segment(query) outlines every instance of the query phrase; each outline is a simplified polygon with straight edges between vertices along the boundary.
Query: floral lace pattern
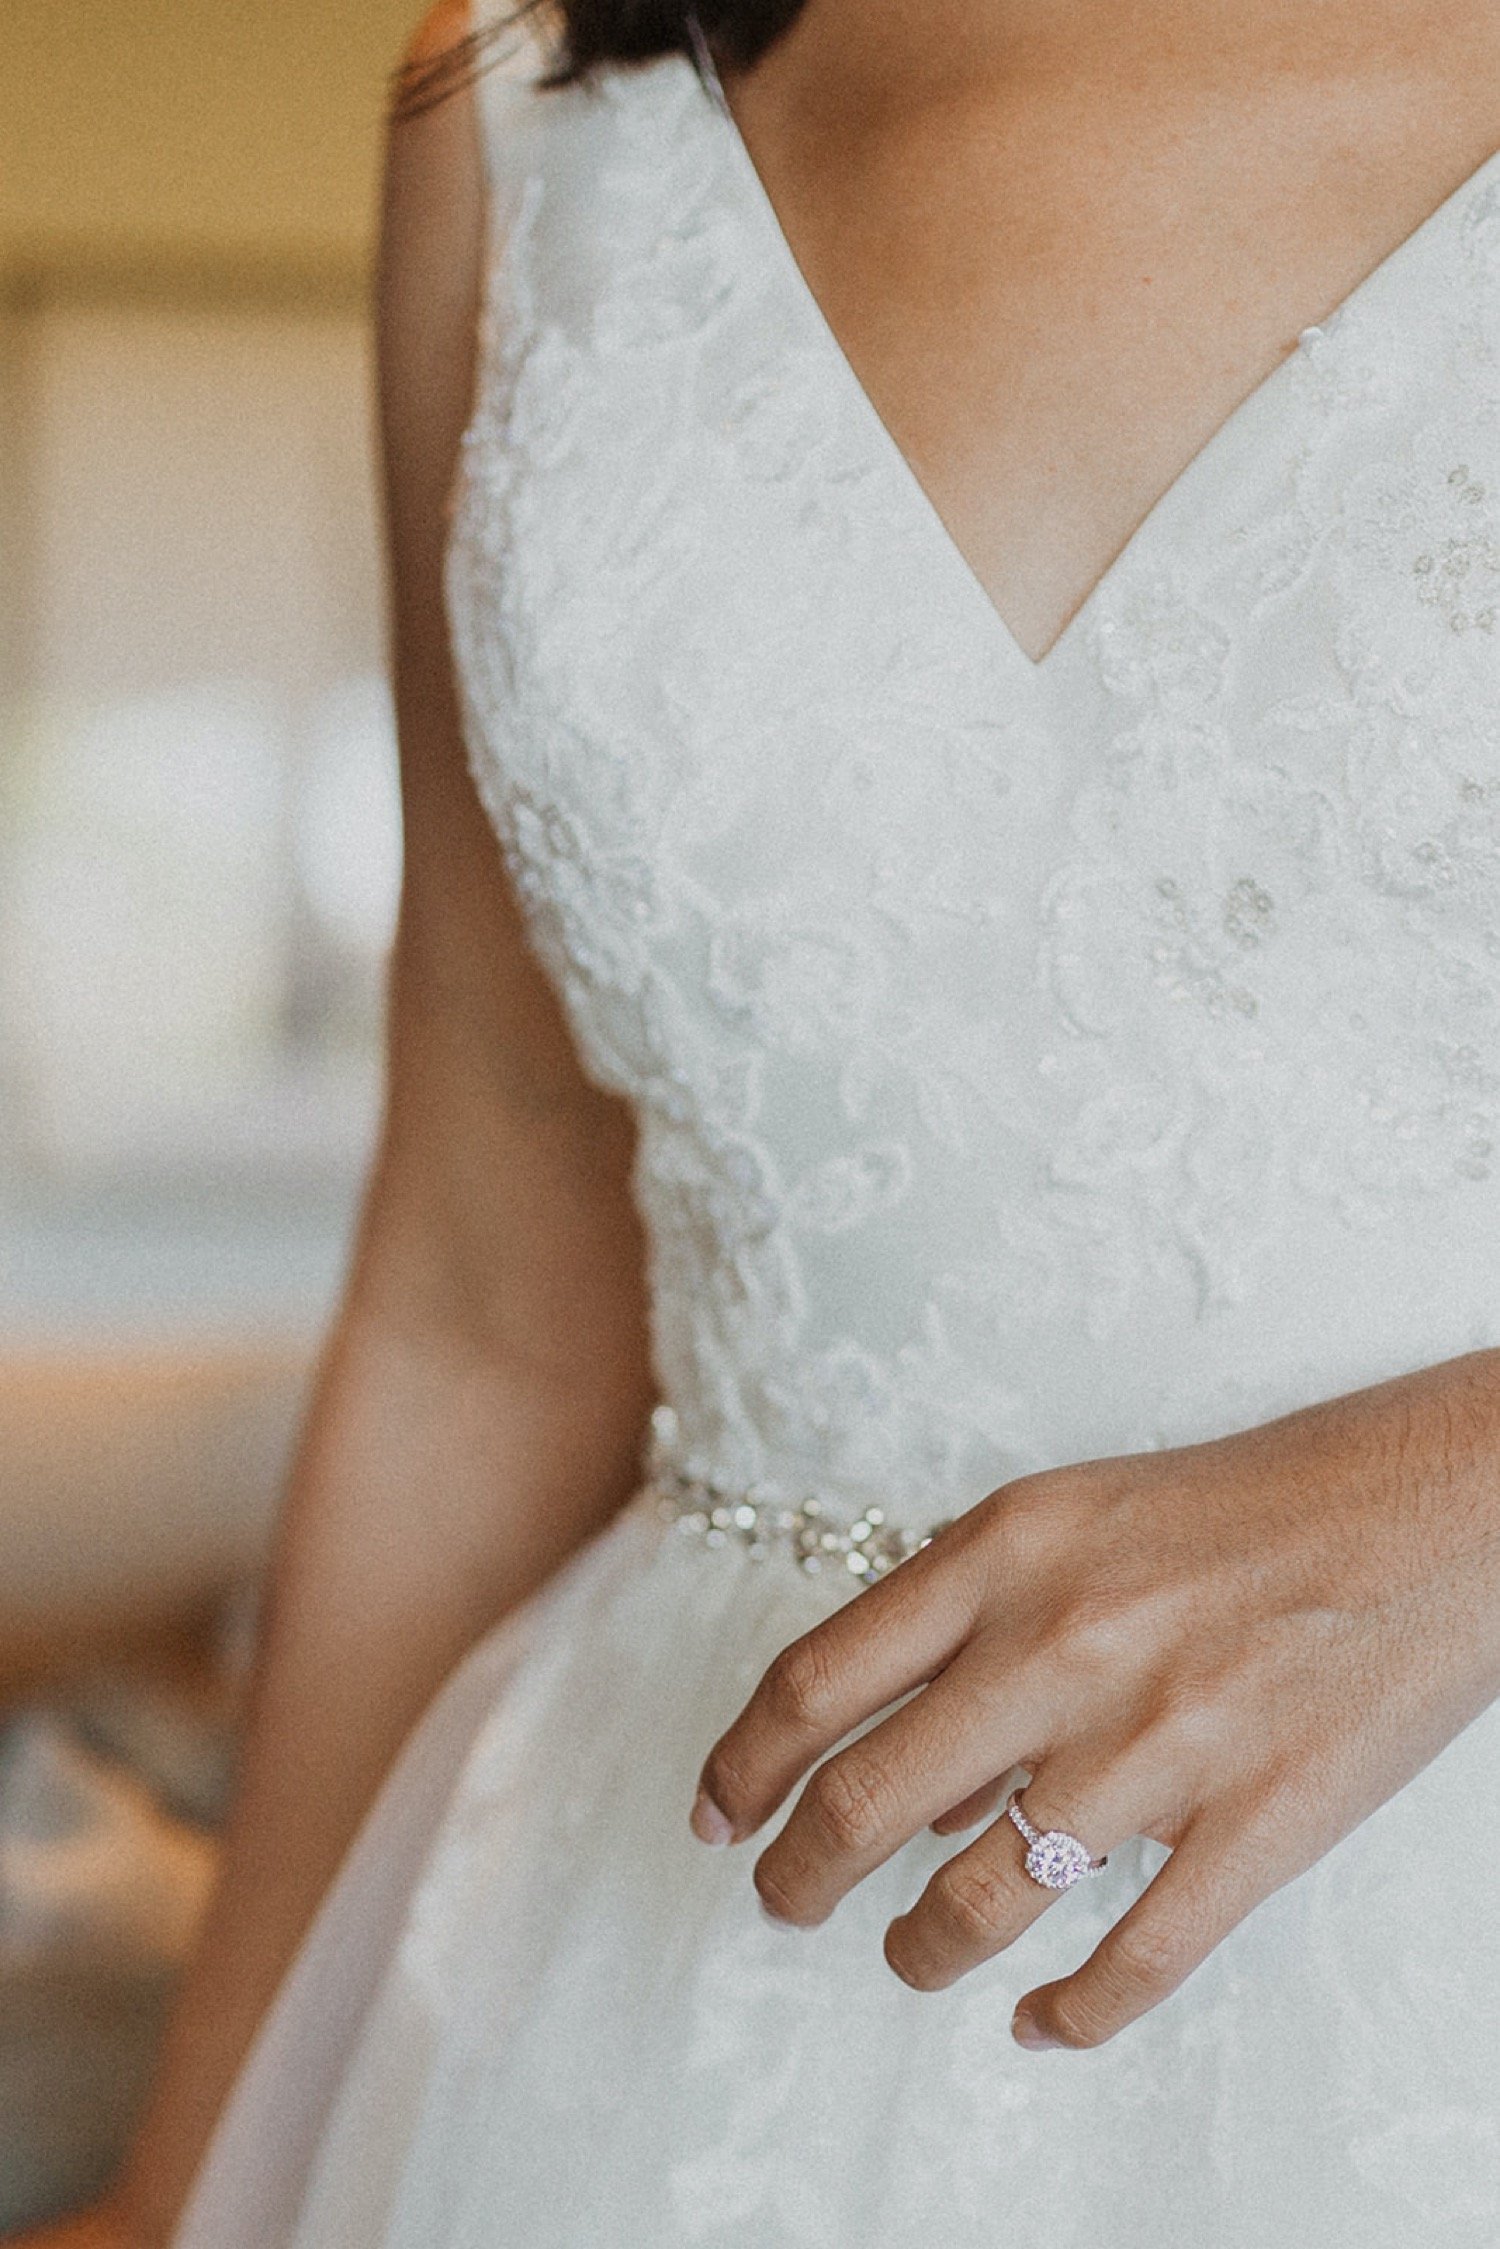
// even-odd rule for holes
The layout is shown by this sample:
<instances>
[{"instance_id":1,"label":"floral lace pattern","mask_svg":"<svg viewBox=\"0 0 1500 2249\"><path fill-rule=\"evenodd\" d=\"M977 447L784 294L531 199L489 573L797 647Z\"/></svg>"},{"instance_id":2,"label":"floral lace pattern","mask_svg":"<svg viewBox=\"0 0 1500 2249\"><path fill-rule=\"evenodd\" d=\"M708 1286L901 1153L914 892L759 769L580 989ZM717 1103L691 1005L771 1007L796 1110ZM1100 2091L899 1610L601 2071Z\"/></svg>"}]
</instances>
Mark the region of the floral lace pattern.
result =
<instances>
[{"instance_id":1,"label":"floral lace pattern","mask_svg":"<svg viewBox=\"0 0 1500 2249\"><path fill-rule=\"evenodd\" d=\"M1008 2037L1013 2000L1082 1959L1162 1862L1159 1845L1129 1843L1001 1957L942 1995L913 1994L884 1968L880 1938L955 1846L924 1830L805 1937L759 1919L743 1852L703 1852L685 1826L700 1760L778 1650L1007 1476L1094 1454L1201 1439L1500 1337L1500 156L1301 341L1168 491L1041 666L1023 658L920 492L808 296L730 122L681 58L544 95L525 55L482 82L491 224L477 395L452 496L447 597L472 770L587 1069L634 1105L661 1390L654 1483L457 1670L411 1740L270 2017L178 2237L186 2249L995 2249L1042 2234L1055 2249L1495 2248L1500 2239L1500 1710L1486 1714L1308 1873L1261 1905L1172 1999L1099 2053L1036 2060Z\"/></svg>"},{"instance_id":2,"label":"floral lace pattern","mask_svg":"<svg viewBox=\"0 0 1500 2249\"><path fill-rule=\"evenodd\" d=\"M1500 1332L1495 1145L1500 1125L1500 384L1500 166L1488 166L1280 366L1182 475L1040 667L1010 644L821 323L733 131L688 63L675 58L537 106L505 85L481 389L454 498L449 593L475 772L588 1067L637 1108L661 1380L701 1472L726 1485L790 1473L842 1496L849 1520L876 1494L915 1522L939 1520L1014 1473L1070 1455L1177 1441L1443 1355ZM1411 317L1412 284L1452 318Z\"/></svg>"}]
</instances>

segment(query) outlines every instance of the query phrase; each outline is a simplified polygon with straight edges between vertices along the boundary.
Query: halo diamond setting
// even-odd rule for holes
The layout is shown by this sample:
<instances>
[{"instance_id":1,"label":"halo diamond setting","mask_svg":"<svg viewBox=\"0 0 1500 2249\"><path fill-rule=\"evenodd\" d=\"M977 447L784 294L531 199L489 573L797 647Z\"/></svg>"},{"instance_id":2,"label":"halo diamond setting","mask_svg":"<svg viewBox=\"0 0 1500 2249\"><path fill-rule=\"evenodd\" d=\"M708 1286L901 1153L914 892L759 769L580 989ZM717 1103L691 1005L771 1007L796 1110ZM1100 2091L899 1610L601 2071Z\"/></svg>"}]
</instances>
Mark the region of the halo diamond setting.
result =
<instances>
[{"instance_id":1,"label":"halo diamond setting","mask_svg":"<svg viewBox=\"0 0 1500 2249\"><path fill-rule=\"evenodd\" d=\"M1078 1838L1062 1830L1039 1831L1028 1820L1013 1797L1006 1807L1006 1815L1028 1843L1024 1863L1027 1872L1038 1884L1050 1890L1061 1891L1070 1888L1080 1879L1101 1873L1107 1864L1107 1859L1094 1860Z\"/></svg>"}]
</instances>

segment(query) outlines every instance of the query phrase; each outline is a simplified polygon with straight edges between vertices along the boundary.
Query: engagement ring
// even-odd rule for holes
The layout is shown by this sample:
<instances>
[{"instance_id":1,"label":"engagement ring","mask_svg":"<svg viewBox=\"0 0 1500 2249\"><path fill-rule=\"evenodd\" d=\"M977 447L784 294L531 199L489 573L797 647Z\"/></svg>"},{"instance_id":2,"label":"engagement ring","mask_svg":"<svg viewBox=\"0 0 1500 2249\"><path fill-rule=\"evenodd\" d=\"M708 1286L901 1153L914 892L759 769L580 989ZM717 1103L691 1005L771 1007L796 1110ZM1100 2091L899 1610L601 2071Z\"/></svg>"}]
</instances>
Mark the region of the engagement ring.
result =
<instances>
[{"instance_id":1,"label":"engagement ring","mask_svg":"<svg viewBox=\"0 0 1500 2249\"><path fill-rule=\"evenodd\" d=\"M1006 1807L1006 1814L1026 1841L1025 1868L1033 1880L1050 1890L1066 1890L1083 1877L1100 1874L1107 1864L1107 1857L1095 1860L1077 1837L1060 1830L1039 1831L1030 1822L1013 1796Z\"/></svg>"}]
</instances>

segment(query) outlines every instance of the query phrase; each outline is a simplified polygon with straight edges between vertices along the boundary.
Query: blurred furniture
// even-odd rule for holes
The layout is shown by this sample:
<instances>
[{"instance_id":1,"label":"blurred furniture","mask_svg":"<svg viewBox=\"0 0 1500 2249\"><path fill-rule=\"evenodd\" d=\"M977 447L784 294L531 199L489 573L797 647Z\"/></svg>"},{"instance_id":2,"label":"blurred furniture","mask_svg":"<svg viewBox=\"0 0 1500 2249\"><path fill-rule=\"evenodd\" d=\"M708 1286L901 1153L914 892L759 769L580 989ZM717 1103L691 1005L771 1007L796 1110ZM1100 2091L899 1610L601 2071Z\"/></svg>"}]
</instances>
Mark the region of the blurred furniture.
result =
<instances>
[{"instance_id":1,"label":"blurred furniture","mask_svg":"<svg viewBox=\"0 0 1500 2249\"><path fill-rule=\"evenodd\" d=\"M306 1350L226 1346L216 1351L122 1347L112 1350L15 1350L0 1356L0 1696L43 1678L75 1672L80 1659L200 1618L261 1567L307 1375Z\"/></svg>"},{"instance_id":2,"label":"blurred furniture","mask_svg":"<svg viewBox=\"0 0 1500 2249\"><path fill-rule=\"evenodd\" d=\"M165 1812L148 1785L84 1747L63 1716L33 1712L0 1729L0 2165L0 2230L17 2226L79 2203L105 2183L119 2158L147 2088L159 2032L178 1972L191 1944L212 1876L213 1848L207 1834Z\"/></svg>"},{"instance_id":3,"label":"blurred furniture","mask_svg":"<svg viewBox=\"0 0 1500 2249\"><path fill-rule=\"evenodd\" d=\"M255 1595L308 1375L308 1348L140 1346L0 1353L0 2232L79 2203L112 2173L148 2087L159 2033L211 1882L216 1828L228 1794L241 1693L253 1635Z\"/></svg>"}]
</instances>

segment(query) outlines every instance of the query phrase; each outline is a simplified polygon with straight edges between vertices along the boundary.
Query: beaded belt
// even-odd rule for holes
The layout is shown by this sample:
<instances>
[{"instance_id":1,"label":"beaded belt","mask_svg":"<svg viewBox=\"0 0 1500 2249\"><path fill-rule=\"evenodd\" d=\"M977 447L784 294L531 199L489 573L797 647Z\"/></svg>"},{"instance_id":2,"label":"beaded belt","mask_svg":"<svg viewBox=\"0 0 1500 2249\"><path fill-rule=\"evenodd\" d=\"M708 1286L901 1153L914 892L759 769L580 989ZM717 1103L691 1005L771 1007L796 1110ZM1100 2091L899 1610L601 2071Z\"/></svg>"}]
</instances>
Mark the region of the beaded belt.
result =
<instances>
[{"instance_id":1,"label":"beaded belt","mask_svg":"<svg viewBox=\"0 0 1500 2249\"><path fill-rule=\"evenodd\" d=\"M924 1533L889 1522L882 1509L868 1506L856 1520L842 1526L830 1518L817 1495L790 1497L778 1487L762 1483L736 1489L694 1471L674 1458L679 1434L676 1413L660 1405L653 1412L642 1497L686 1535L700 1537L708 1547L738 1543L752 1560L762 1560L776 1553L789 1555L807 1574L840 1569L861 1584L870 1584L929 1543L943 1523Z\"/></svg>"}]
</instances>

